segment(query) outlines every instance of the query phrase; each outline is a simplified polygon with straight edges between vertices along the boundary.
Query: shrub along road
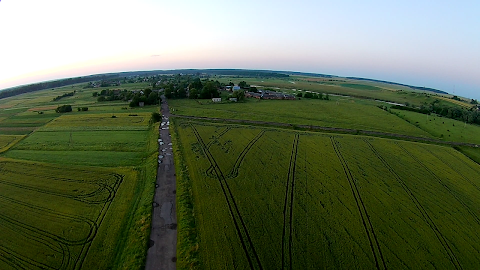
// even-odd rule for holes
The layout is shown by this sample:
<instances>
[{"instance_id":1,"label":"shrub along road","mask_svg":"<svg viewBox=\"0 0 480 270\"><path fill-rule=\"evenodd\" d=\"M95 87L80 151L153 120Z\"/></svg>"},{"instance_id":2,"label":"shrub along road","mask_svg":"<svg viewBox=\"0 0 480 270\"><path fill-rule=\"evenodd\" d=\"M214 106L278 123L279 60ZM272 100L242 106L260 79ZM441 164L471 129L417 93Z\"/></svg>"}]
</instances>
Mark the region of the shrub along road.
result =
<instances>
[{"instance_id":1,"label":"shrub along road","mask_svg":"<svg viewBox=\"0 0 480 270\"><path fill-rule=\"evenodd\" d=\"M156 190L153 202L152 222L149 249L148 250L145 269L149 270L158 269L176 269L176 247L177 237L176 200L176 179L169 127L169 120L170 114L167 102L163 96L161 105L162 119L162 123L160 127L159 156L159 160L156 183Z\"/></svg>"}]
</instances>

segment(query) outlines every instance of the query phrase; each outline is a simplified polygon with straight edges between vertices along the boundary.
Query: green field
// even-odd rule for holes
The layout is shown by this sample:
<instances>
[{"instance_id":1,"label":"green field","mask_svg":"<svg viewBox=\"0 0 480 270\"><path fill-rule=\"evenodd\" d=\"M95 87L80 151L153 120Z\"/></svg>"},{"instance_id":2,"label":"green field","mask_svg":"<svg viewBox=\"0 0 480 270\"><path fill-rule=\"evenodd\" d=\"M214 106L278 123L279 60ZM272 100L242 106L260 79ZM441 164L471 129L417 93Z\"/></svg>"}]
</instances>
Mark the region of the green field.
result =
<instances>
[{"instance_id":1,"label":"green field","mask_svg":"<svg viewBox=\"0 0 480 270\"><path fill-rule=\"evenodd\" d=\"M430 137L431 135L417 127L375 106L370 105L358 104L349 100L311 100L304 99L295 101L279 100L249 100L245 103L224 103L220 104L208 103L200 104L193 100L174 100L168 101L173 114L182 115L208 117L231 119L239 119L283 123L288 123L298 125L310 125L328 127L355 129L377 131L391 133L397 133L421 137Z\"/></svg>"},{"instance_id":2,"label":"green field","mask_svg":"<svg viewBox=\"0 0 480 270\"><path fill-rule=\"evenodd\" d=\"M414 112L397 110L391 110L402 118L415 125L437 138L449 141L474 143L475 144L480 144L480 126L469 124L456 120L444 117L433 115L427 115Z\"/></svg>"},{"instance_id":3,"label":"green field","mask_svg":"<svg viewBox=\"0 0 480 270\"><path fill-rule=\"evenodd\" d=\"M0 153L7 151L10 148L23 138L25 136L17 135L0 135Z\"/></svg>"},{"instance_id":4,"label":"green field","mask_svg":"<svg viewBox=\"0 0 480 270\"><path fill-rule=\"evenodd\" d=\"M275 129L175 120L178 147L188 168L188 177L182 179L191 189L198 242L189 249L181 244L183 240L179 237L179 268L186 267L195 262L199 268L218 269L248 268L259 269L309 269L330 268L353 269L455 268L474 269L480 264L480 218L480 182L478 178L480 166L451 148L385 139L346 135L331 135ZM179 229L189 230L192 224L179 222Z\"/></svg>"},{"instance_id":5,"label":"green field","mask_svg":"<svg viewBox=\"0 0 480 270\"><path fill-rule=\"evenodd\" d=\"M139 269L144 265L151 220L151 201L154 191L154 179L156 175L158 126L149 123L151 112L158 111L158 107L147 107L139 109L121 109L129 106L126 102L98 103L91 93L99 89L83 89L83 84L25 94L0 100L0 211L0 269ZM66 114L55 113L54 108L64 104L72 104L74 111ZM54 97L76 90L76 95L52 102ZM88 112L77 112L76 106L89 106ZM144 83L131 87L145 87Z\"/></svg>"}]
</instances>

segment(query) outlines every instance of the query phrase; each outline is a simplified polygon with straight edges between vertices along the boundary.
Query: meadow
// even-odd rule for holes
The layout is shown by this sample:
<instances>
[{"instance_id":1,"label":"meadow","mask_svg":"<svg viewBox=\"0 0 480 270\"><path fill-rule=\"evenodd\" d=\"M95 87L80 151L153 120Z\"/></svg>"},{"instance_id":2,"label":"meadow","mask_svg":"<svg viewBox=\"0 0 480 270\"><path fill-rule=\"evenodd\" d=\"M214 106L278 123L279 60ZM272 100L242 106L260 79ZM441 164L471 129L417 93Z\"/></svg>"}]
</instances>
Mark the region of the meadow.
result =
<instances>
[{"instance_id":1,"label":"meadow","mask_svg":"<svg viewBox=\"0 0 480 270\"><path fill-rule=\"evenodd\" d=\"M159 110L157 106L138 109L123 109L129 105L125 102L98 103L91 93L99 89L84 89L82 84L35 92L0 100L0 187L0 269L130 269L141 268L144 263L150 228L151 210L158 151L158 124L149 123L151 113ZM55 113L54 109L63 104L72 104L74 111L63 114ZM76 90L76 95L53 101L55 97ZM79 112L75 107L88 106L88 112ZM143 83L135 87L144 87Z\"/></svg>"},{"instance_id":2,"label":"meadow","mask_svg":"<svg viewBox=\"0 0 480 270\"><path fill-rule=\"evenodd\" d=\"M199 239L187 235L179 236L179 268L186 268L193 263L197 268L220 269L246 268L257 269L313 269L326 268L359 269L413 268L432 269L440 268L475 269L480 263L480 221L479 217L480 185L478 177L480 166L452 148L440 146L360 136L327 134L259 127L207 123L175 119L174 124L177 136L173 143L189 171L178 171L182 177L178 181L185 193L190 191L196 225L180 220L178 230L189 231Z\"/></svg>"},{"instance_id":3,"label":"meadow","mask_svg":"<svg viewBox=\"0 0 480 270\"><path fill-rule=\"evenodd\" d=\"M396 110L392 109L392 111L400 117L413 124L437 138L449 141L473 143L476 144L480 144L480 126L465 123L457 120L439 116L437 115L427 115L414 112Z\"/></svg>"},{"instance_id":4,"label":"meadow","mask_svg":"<svg viewBox=\"0 0 480 270\"><path fill-rule=\"evenodd\" d=\"M310 100L306 99L290 101L284 100L264 100L250 99L243 103L224 103L218 104L200 101L200 103L193 100L170 100L169 103L172 113L178 115L196 116L229 119L237 119L305 125L366 130L402 134L420 137L432 137L429 133L377 107L370 104L362 104L349 99L335 98L331 100Z\"/></svg>"}]
</instances>

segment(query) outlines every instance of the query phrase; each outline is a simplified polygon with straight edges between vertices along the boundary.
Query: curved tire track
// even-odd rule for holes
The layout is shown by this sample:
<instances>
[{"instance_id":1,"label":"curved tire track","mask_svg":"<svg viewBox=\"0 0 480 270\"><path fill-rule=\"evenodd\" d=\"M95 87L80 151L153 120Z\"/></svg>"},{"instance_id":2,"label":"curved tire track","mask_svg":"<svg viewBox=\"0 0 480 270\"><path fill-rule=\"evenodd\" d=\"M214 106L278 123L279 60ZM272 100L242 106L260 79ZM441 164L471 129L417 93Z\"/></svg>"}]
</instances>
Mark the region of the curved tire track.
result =
<instances>
[{"instance_id":1,"label":"curved tire track","mask_svg":"<svg viewBox=\"0 0 480 270\"><path fill-rule=\"evenodd\" d=\"M244 221L241 215L232 193L228 185L228 183L216 161L206 146L197 130L193 124L189 125L192 129L206 156L209 161L210 165L213 166L214 172L219 182L227 203L228 208L231 215L238 235L241 241L242 247L245 253L251 269L263 269L261 262L255 249L252 241Z\"/></svg>"}]
</instances>

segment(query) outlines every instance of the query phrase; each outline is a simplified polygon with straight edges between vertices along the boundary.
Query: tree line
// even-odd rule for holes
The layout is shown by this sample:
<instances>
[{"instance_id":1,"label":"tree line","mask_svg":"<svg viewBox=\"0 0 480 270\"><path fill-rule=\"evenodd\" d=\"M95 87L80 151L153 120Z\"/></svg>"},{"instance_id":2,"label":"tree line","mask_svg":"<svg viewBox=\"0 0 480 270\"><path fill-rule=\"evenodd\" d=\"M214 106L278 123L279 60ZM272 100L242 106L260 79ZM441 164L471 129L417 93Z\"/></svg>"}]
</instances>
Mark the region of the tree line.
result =
<instances>
[{"instance_id":1,"label":"tree line","mask_svg":"<svg viewBox=\"0 0 480 270\"><path fill-rule=\"evenodd\" d=\"M53 101L57 101L65 97L71 96L75 96L73 95L77 92L75 90L72 92L63 94L63 95L55 97L54 99L53 97Z\"/></svg>"},{"instance_id":2,"label":"tree line","mask_svg":"<svg viewBox=\"0 0 480 270\"><path fill-rule=\"evenodd\" d=\"M396 105L392 106L389 108L403 110L412 111L424 114L430 114L434 113L441 116L461 121L472 124L480 124L480 112L475 105L470 108L466 108L457 106L453 106L442 104L440 104L439 100L436 99L430 103L423 104L419 107L400 106Z\"/></svg>"}]
</instances>

